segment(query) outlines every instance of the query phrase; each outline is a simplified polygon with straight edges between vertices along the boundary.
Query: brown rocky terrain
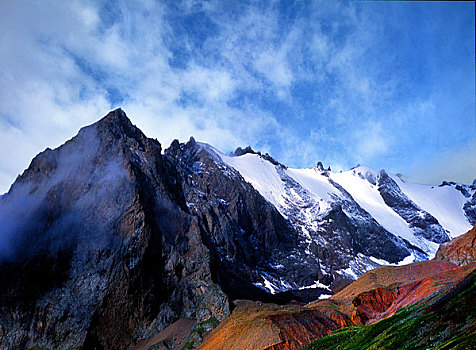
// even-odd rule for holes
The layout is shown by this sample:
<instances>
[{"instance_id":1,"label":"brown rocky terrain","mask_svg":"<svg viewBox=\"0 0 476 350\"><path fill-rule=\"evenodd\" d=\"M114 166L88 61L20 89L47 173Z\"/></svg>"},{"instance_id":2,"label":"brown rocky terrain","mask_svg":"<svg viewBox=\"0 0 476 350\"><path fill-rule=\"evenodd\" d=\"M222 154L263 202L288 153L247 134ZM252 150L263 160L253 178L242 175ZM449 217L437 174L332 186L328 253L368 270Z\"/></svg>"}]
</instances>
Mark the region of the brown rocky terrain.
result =
<instances>
[{"instance_id":1,"label":"brown rocky terrain","mask_svg":"<svg viewBox=\"0 0 476 350\"><path fill-rule=\"evenodd\" d=\"M270 304L240 302L231 315L214 330L207 335L199 349L296 349L343 327L371 324L391 316L403 307L412 305L438 292L447 292L476 270L476 263L460 267L446 261L425 261L402 266L384 266L368 272L329 299L318 300L306 305L297 305L281 306Z\"/></svg>"},{"instance_id":2,"label":"brown rocky terrain","mask_svg":"<svg viewBox=\"0 0 476 350\"><path fill-rule=\"evenodd\" d=\"M346 299L353 298L360 293L374 289L394 285L399 285L415 281L425 277L434 275L441 272L450 270L456 267L454 264L444 261L423 261L401 266L382 266L364 273L361 277L339 292L333 295L330 299Z\"/></svg>"},{"instance_id":3,"label":"brown rocky terrain","mask_svg":"<svg viewBox=\"0 0 476 350\"><path fill-rule=\"evenodd\" d=\"M351 317L354 309L352 302L361 294L375 290L382 290L375 296L381 298L388 295L392 289L414 281L446 271L454 269L457 266L447 261L424 261L402 266L385 266L374 269L363 274L360 278L353 282L336 294L325 300L318 300L309 304L310 307L327 304L338 309Z\"/></svg>"},{"instance_id":4,"label":"brown rocky terrain","mask_svg":"<svg viewBox=\"0 0 476 350\"><path fill-rule=\"evenodd\" d=\"M329 308L314 309L296 305L279 306L274 304L267 304L244 301L240 301L231 315L214 330L209 333L198 349L235 349L267 349L272 350L296 349L314 340L331 333L333 330L352 325L350 318L346 315Z\"/></svg>"},{"instance_id":5,"label":"brown rocky terrain","mask_svg":"<svg viewBox=\"0 0 476 350\"><path fill-rule=\"evenodd\" d=\"M308 304L312 307L327 304L332 305L351 317L352 321L357 325L370 324L394 315L399 309L416 303L428 297L434 293L450 289L476 270L476 263L472 257L476 256L475 237L475 227L467 233L441 245L434 260L420 262L402 266L390 266L380 267L367 272L354 282L327 300L321 300Z\"/></svg>"},{"instance_id":6,"label":"brown rocky terrain","mask_svg":"<svg viewBox=\"0 0 476 350\"><path fill-rule=\"evenodd\" d=\"M414 304L424 299L437 292L447 291L456 285L470 274L476 270L476 262L468 265L455 268L431 275L410 283L387 287L382 287L363 292L358 295L352 301L353 311L351 317L354 323L358 325L370 324L394 315L397 311L404 307Z\"/></svg>"},{"instance_id":7,"label":"brown rocky terrain","mask_svg":"<svg viewBox=\"0 0 476 350\"><path fill-rule=\"evenodd\" d=\"M476 225L471 230L464 234L448 242L441 245L438 250L435 257L436 260L446 260L458 265L464 265L476 261Z\"/></svg>"},{"instance_id":8,"label":"brown rocky terrain","mask_svg":"<svg viewBox=\"0 0 476 350\"><path fill-rule=\"evenodd\" d=\"M318 350L322 349L333 350L378 349L386 350L403 349L475 349L476 329L476 284L476 270L460 279L412 305L402 309L397 313L378 322L357 327L352 327L339 330L330 336L321 338L303 348L303 350Z\"/></svg>"},{"instance_id":9,"label":"brown rocky terrain","mask_svg":"<svg viewBox=\"0 0 476 350\"><path fill-rule=\"evenodd\" d=\"M170 347L180 349L184 348L194 327L196 324L196 320L192 319L188 319L182 318L172 324L154 336L149 339L145 339L131 347L131 350L147 350L153 347L158 349Z\"/></svg>"}]
</instances>

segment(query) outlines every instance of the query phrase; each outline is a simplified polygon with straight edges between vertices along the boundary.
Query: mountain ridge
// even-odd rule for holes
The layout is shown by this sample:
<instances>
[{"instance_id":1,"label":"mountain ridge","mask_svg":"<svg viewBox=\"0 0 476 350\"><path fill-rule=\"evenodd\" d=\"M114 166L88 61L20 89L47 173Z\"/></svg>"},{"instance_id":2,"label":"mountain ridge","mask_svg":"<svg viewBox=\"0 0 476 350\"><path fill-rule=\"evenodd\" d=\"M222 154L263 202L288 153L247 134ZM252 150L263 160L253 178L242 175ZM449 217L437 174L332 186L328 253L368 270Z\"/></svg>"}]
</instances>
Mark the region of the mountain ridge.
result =
<instances>
[{"instance_id":1,"label":"mountain ridge","mask_svg":"<svg viewBox=\"0 0 476 350\"><path fill-rule=\"evenodd\" d=\"M388 206L373 212L366 207L380 193L359 170L349 176L313 169L289 169L265 156L248 153L230 158L208 145L197 142L192 138L186 144L175 141L164 151L158 141L147 137L133 124L121 109L116 109L97 122L81 129L76 136L58 148L41 152L0 200L0 220L2 227L0 246L0 276L4 282L0 290L0 346L7 348L30 348L39 347L126 348L150 338L182 319L193 319L199 324L212 320L222 321L230 312L235 299L246 299L284 304L294 300L305 303L336 292L365 271L378 266L429 258L428 251L384 228L375 214L391 212ZM397 180L372 172L374 184L382 181L390 202L407 216L417 230L422 222L430 227L434 223L424 214L419 220L417 208L400 199L405 191L393 191ZM349 180L356 180L360 187L372 195L359 203L354 189L346 185ZM472 210L473 187L463 186L469 196L460 204ZM442 187L455 193L457 184ZM258 174L264 174L261 182L255 181Z\"/></svg>"}]
</instances>

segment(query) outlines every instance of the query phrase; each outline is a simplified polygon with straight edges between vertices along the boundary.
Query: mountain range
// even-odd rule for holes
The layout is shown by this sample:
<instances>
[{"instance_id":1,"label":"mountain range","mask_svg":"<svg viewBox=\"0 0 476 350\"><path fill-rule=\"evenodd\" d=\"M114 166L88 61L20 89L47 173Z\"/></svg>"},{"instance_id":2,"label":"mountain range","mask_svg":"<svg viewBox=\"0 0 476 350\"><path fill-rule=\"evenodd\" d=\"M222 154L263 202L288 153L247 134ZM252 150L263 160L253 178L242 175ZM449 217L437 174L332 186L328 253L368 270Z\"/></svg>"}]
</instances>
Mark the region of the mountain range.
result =
<instances>
[{"instance_id":1,"label":"mountain range","mask_svg":"<svg viewBox=\"0 0 476 350\"><path fill-rule=\"evenodd\" d=\"M93 125L82 128L76 136L57 149L47 149L36 156L0 201L0 347L5 349L72 348L96 349L165 347L169 348L198 346L211 328L223 329L241 313L258 315L264 304L279 313L289 315L298 312L304 323L321 324L297 342L279 335L278 348L294 349L341 327L367 324L369 320L377 320L390 307L353 314L355 297L370 290L361 290L350 298L341 297L351 282L377 268L387 271L424 264L435 256L440 245L469 231L476 224L476 183L469 185L444 182L437 187L410 183L397 176L359 166L344 172L334 172L320 164L308 169L291 169L265 154L246 148L227 155L206 144L191 139L184 144L176 140L165 151L157 140L146 137L127 117L122 109L116 109ZM439 262L430 268L432 276L456 268L453 262ZM314 302L332 304L335 298L340 306L332 311L307 307ZM418 288L407 284L429 277L429 273L398 282L402 288ZM401 293L389 291L392 304ZM172 333L179 341L167 343ZM365 305L369 296L358 301Z\"/></svg>"}]
</instances>

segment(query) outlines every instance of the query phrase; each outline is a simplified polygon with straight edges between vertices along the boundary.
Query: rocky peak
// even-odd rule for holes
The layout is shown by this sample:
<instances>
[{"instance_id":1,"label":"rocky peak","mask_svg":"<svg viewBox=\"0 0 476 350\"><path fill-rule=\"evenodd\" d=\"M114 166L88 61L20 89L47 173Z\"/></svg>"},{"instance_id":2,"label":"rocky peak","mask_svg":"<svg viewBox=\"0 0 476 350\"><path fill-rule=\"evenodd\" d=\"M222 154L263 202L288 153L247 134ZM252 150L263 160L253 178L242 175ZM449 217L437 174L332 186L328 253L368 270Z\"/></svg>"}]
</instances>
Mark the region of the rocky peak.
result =
<instances>
[{"instance_id":1,"label":"rocky peak","mask_svg":"<svg viewBox=\"0 0 476 350\"><path fill-rule=\"evenodd\" d=\"M318 161L316 165L316 169L319 171L324 171L324 167L322 163L323 162Z\"/></svg>"},{"instance_id":2,"label":"rocky peak","mask_svg":"<svg viewBox=\"0 0 476 350\"><path fill-rule=\"evenodd\" d=\"M147 138L130 120L122 109L115 109L98 121L88 126L81 128L77 135L60 147L53 150L48 148L33 159L30 165L12 186L12 188L20 183L38 184L50 179L58 180L57 175L63 178L72 174L76 171L83 172L88 170L90 166L101 168L107 164L110 160L114 159L125 166L127 162L139 164L145 158L153 159L153 163L157 164L157 171L161 168L162 163L161 154L161 145L157 140ZM61 174L57 174L57 168L62 168Z\"/></svg>"},{"instance_id":3,"label":"rocky peak","mask_svg":"<svg viewBox=\"0 0 476 350\"><path fill-rule=\"evenodd\" d=\"M259 156L263 159L270 162L272 164L276 166L277 165L283 168L287 168L285 165L279 162L270 155L267 153L262 154L260 151L255 151L249 146L247 146L247 147L243 149L239 146L232 155L238 157L236 156L241 156L247 154L255 154Z\"/></svg>"},{"instance_id":4,"label":"rocky peak","mask_svg":"<svg viewBox=\"0 0 476 350\"><path fill-rule=\"evenodd\" d=\"M187 142L187 146L190 147L194 147L196 145L196 141L195 141L194 137L190 137L189 141Z\"/></svg>"},{"instance_id":5,"label":"rocky peak","mask_svg":"<svg viewBox=\"0 0 476 350\"><path fill-rule=\"evenodd\" d=\"M122 133L127 133L132 131L135 132L135 127L122 109L118 108L118 109L111 111L97 122L92 125L97 125L98 129L106 131L111 131L115 130L118 131L122 131Z\"/></svg>"},{"instance_id":6,"label":"rocky peak","mask_svg":"<svg viewBox=\"0 0 476 350\"><path fill-rule=\"evenodd\" d=\"M146 144L153 143L155 148L157 146L161 149L161 144L156 140L147 138L140 129L133 125L131 121L122 109L119 108L110 112L104 117L90 126L83 128L78 135L79 136L83 133L87 132L90 127L96 130L98 138L103 142L125 143L129 146L137 147L141 151L145 151Z\"/></svg>"},{"instance_id":7,"label":"rocky peak","mask_svg":"<svg viewBox=\"0 0 476 350\"><path fill-rule=\"evenodd\" d=\"M252 146L248 146L243 149L240 147L238 147L235 151L233 155L236 156L241 156L247 154L261 154L260 152L256 152L250 147Z\"/></svg>"}]
</instances>

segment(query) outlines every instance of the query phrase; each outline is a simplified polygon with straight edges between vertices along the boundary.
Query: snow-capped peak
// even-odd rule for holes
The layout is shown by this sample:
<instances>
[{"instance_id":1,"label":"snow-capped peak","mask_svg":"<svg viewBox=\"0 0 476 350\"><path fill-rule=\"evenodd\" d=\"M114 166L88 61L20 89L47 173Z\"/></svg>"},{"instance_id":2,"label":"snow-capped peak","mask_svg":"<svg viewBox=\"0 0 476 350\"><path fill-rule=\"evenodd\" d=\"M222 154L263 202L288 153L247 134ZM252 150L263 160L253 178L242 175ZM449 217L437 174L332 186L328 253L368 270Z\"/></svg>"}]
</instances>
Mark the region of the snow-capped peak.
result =
<instances>
[{"instance_id":1,"label":"snow-capped peak","mask_svg":"<svg viewBox=\"0 0 476 350\"><path fill-rule=\"evenodd\" d=\"M476 218L469 217L463 207L469 202L475 190L468 187L466 196L454 186L439 187L413 184L404 181L396 175L389 175L383 170L377 171L365 166L358 166L348 171L334 172L325 170L321 162L314 168L301 169L283 168L264 159L259 153L248 153L237 156L228 156L214 149L213 150L223 162L233 168L263 196L279 210L284 217L296 216L305 240L310 241L314 231L318 236L321 222L333 207L345 201L352 201L367 213L385 230L424 252L429 259L435 254L440 242L461 235L472 227L472 223ZM346 215L357 218L360 214L347 211Z\"/></svg>"}]
</instances>

